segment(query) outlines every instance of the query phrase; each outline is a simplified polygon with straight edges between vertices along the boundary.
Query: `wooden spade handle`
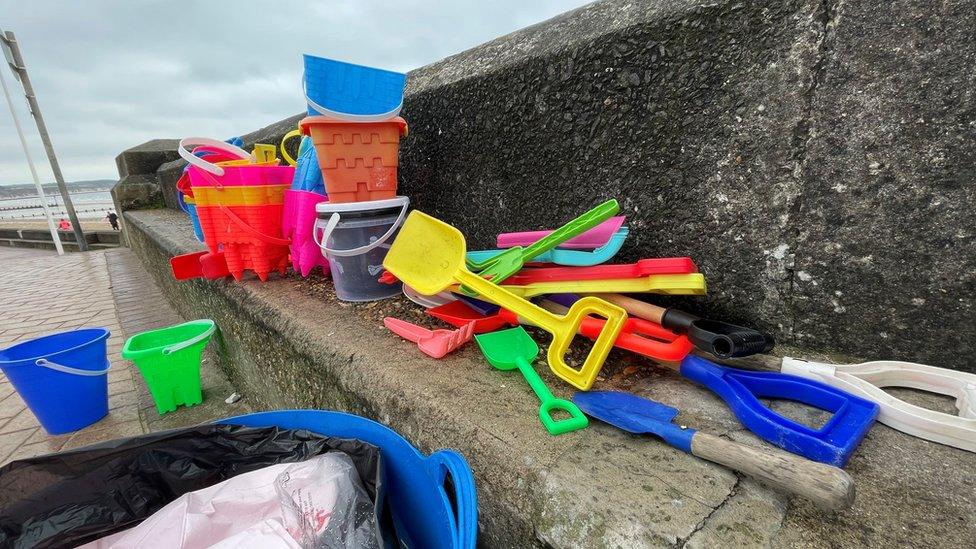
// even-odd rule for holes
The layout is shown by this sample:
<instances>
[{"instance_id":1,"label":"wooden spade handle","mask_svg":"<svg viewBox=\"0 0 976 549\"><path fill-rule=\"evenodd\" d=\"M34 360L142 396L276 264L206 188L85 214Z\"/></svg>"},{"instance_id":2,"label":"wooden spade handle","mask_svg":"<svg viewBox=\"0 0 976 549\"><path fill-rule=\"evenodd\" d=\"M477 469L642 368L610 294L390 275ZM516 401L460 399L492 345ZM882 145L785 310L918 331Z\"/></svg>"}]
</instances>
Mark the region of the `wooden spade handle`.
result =
<instances>
[{"instance_id":1,"label":"wooden spade handle","mask_svg":"<svg viewBox=\"0 0 976 549\"><path fill-rule=\"evenodd\" d=\"M599 293L597 294L588 294L595 296L624 308L629 314L658 324L662 324L663 316L667 309L620 294L614 293Z\"/></svg>"},{"instance_id":2,"label":"wooden spade handle","mask_svg":"<svg viewBox=\"0 0 976 549\"><path fill-rule=\"evenodd\" d=\"M803 497L826 509L837 510L849 508L853 504L855 493L853 480L846 472L837 467L809 460L777 449L757 448L699 431L694 434L691 446L693 455L721 464L750 476L782 491Z\"/></svg>"}]
</instances>

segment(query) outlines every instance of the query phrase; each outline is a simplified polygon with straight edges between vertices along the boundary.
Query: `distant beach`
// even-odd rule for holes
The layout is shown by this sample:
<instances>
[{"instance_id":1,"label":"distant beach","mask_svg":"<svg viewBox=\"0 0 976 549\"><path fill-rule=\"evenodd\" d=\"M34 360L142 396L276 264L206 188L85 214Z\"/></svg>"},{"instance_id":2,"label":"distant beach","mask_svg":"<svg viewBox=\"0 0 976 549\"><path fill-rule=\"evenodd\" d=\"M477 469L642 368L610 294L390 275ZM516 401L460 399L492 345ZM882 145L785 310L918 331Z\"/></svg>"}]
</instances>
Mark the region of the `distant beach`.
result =
<instances>
[{"instance_id":1,"label":"distant beach","mask_svg":"<svg viewBox=\"0 0 976 549\"><path fill-rule=\"evenodd\" d=\"M108 191L91 191L89 192L72 192L71 196L74 207L79 219L98 219L105 216L107 210L115 210L111 195ZM6 222L19 220L44 219L44 213L39 197L27 198L0 199L0 221ZM48 206L55 218L66 217L67 213L60 195L47 195Z\"/></svg>"}]
</instances>

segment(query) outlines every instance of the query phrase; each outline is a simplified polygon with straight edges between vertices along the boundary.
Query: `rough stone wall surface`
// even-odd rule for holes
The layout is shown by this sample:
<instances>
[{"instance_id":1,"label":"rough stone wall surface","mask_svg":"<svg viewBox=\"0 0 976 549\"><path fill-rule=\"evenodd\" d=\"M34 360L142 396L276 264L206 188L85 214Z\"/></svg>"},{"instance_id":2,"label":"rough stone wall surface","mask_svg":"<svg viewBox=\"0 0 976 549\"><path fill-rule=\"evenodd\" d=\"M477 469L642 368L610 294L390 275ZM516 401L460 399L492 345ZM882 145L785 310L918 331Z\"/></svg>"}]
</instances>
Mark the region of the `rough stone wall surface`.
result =
<instances>
[{"instance_id":1,"label":"rough stone wall surface","mask_svg":"<svg viewBox=\"0 0 976 549\"><path fill-rule=\"evenodd\" d=\"M976 2L959 0L933 3L923 0L901 1L836 2L824 16L828 28L811 105L800 196L793 222L797 235L790 253L795 257L793 303L795 335L799 343L855 350L867 356L904 357L973 370L976 335L976 161Z\"/></svg>"},{"instance_id":2,"label":"rough stone wall surface","mask_svg":"<svg viewBox=\"0 0 976 549\"><path fill-rule=\"evenodd\" d=\"M470 248L490 247L497 232L555 226L604 199L618 197L633 231L618 261L674 255L691 255L710 281L708 298L676 302L702 313L771 330L782 342L863 357L907 359L970 370L976 328L972 294L976 286L976 187L976 0L952 0L934 5L923 0L649 1L603 0L410 72L403 114L411 126L400 155L400 187L415 206L455 224L467 235ZM246 142L277 142L302 116L297 115L244 136ZM175 177L183 163L164 164L159 173L165 204L175 208Z\"/></svg>"},{"instance_id":3,"label":"rough stone wall surface","mask_svg":"<svg viewBox=\"0 0 976 549\"><path fill-rule=\"evenodd\" d=\"M412 129L401 150L401 187L417 206L463 229L472 248L490 247L496 232L554 226L606 198L619 198L633 230L620 260L669 255L692 255L710 282L709 298L685 303L695 310L771 330L781 341L858 356L907 359L972 370L971 352L976 330L972 298L976 276L974 163L976 158L976 2L871 1L854 3L834 0L758 2L599 2L411 73L404 113Z\"/></svg>"}]
</instances>

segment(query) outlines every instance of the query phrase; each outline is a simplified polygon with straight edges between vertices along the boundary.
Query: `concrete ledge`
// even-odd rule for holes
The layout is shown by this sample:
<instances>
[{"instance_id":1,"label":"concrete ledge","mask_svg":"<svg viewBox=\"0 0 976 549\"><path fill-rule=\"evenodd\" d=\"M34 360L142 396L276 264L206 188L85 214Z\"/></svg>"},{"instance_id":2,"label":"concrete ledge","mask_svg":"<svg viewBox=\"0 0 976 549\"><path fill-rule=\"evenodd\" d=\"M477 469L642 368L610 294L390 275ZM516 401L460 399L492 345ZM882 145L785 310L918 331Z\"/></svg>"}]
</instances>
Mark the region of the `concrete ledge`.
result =
<instances>
[{"instance_id":1,"label":"concrete ledge","mask_svg":"<svg viewBox=\"0 0 976 549\"><path fill-rule=\"evenodd\" d=\"M755 483L645 437L634 437L597 422L581 432L551 438L537 421L538 402L517 373L493 371L473 344L437 362L383 329L380 319L389 315L433 326L416 306L400 298L360 306L336 302L330 282L323 278L259 281L173 281L168 264L170 256L198 249L185 215L167 210L124 212L131 246L184 318L212 317L222 329L217 350L220 366L254 408L312 407L345 410L379 420L400 432L426 453L442 446L459 449L472 465L479 488L481 543L488 547L606 547L770 545L777 546L968 546L976 534L973 454L918 440L879 425L872 430L847 468L857 482L858 496L854 509L827 515L801 500L791 501ZM629 390L680 408L679 423L755 444L759 441L740 429L723 404L709 393L630 355L613 353L596 388ZM535 366L558 397L570 396L569 386L556 381L541 361ZM775 408L813 423L810 413L783 402Z\"/></svg>"},{"instance_id":2,"label":"concrete ledge","mask_svg":"<svg viewBox=\"0 0 976 549\"><path fill-rule=\"evenodd\" d=\"M56 249L50 232L46 230L34 229L19 229L9 228L0 230L0 246L46 249ZM113 231L86 231L85 239L90 249L102 249L118 247L120 243L120 233ZM64 249L68 251L78 251L78 246L72 232L59 231L58 235Z\"/></svg>"}]
</instances>

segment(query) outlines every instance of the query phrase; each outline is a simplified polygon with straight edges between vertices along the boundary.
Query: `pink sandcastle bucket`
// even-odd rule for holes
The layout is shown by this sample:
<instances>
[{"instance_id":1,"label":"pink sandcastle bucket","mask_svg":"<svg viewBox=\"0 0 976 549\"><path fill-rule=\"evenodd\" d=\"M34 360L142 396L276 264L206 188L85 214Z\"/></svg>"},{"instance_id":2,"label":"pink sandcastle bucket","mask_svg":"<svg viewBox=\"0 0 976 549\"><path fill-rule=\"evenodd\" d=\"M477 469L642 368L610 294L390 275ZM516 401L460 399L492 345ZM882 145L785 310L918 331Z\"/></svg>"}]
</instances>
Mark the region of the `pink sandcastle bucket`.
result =
<instances>
[{"instance_id":1,"label":"pink sandcastle bucket","mask_svg":"<svg viewBox=\"0 0 976 549\"><path fill-rule=\"evenodd\" d=\"M329 201L327 196L316 192L297 190L286 190L284 197L284 210L282 222L282 227L284 238L291 239L290 250L291 262L295 272L306 278L316 266L320 266L325 274L330 273L328 261L321 252L313 237L313 227L317 218L315 207L318 203Z\"/></svg>"}]
</instances>

